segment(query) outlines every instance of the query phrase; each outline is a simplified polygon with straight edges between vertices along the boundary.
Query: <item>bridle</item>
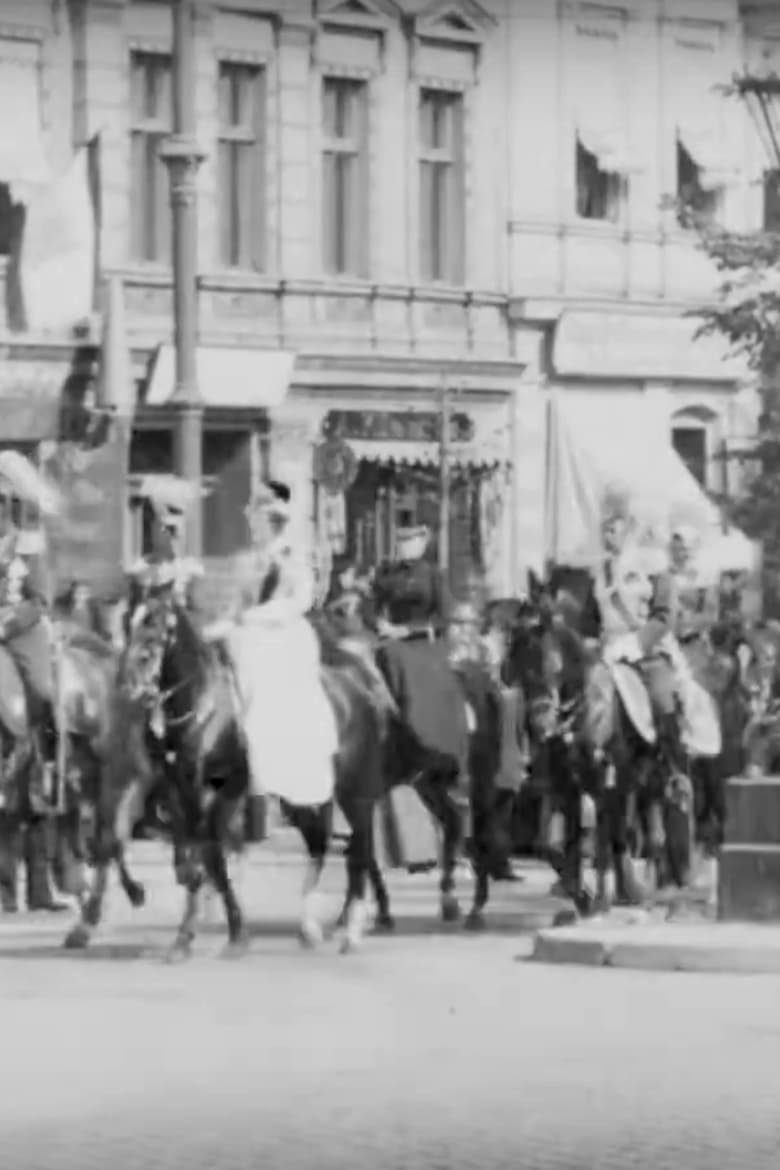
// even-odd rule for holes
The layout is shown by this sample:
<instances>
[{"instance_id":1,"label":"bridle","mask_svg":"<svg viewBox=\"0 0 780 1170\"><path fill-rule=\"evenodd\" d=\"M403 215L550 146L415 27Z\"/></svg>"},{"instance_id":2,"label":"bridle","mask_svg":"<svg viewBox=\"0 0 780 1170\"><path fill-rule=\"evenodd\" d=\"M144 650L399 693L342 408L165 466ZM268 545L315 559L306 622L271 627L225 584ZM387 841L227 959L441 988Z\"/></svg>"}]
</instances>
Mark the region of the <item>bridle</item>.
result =
<instances>
[{"instance_id":1,"label":"bridle","mask_svg":"<svg viewBox=\"0 0 780 1170\"><path fill-rule=\"evenodd\" d=\"M170 700L194 680L188 675L164 690L160 684L164 660L178 628L178 617L174 605L168 600L159 600L153 608L147 600L142 600L130 619L130 634L125 653L126 690L131 700L163 715L167 728L185 724L194 718L195 710L191 708L179 715L174 716L166 711ZM138 680L133 679L134 666L143 668L142 678ZM155 622L153 633L145 628L153 618ZM137 644L143 631L147 634L142 647Z\"/></svg>"}]
</instances>

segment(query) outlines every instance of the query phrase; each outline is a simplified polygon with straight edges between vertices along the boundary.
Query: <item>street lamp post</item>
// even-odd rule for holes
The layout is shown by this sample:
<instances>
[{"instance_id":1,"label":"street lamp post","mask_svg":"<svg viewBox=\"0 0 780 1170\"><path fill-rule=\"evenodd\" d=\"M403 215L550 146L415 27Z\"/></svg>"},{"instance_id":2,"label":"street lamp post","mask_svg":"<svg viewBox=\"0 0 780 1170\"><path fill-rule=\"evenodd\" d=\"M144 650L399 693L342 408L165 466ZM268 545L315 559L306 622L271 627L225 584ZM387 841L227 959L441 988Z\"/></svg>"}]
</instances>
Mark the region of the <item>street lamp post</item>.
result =
<instances>
[{"instance_id":1,"label":"street lamp post","mask_svg":"<svg viewBox=\"0 0 780 1170\"><path fill-rule=\"evenodd\" d=\"M202 479L203 406L197 383L198 293L197 173L204 156L196 139L196 27L198 0L172 0L173 14L173 133L161 147L160 156L169 169L172 220L175 369L175 385L173 401L176 410L175 463L177 473L189 483L200 486ZM188 551L193 557L202 555L202 498L197 491L192 502L186 528Z\"/></svg>"}]
</instances>

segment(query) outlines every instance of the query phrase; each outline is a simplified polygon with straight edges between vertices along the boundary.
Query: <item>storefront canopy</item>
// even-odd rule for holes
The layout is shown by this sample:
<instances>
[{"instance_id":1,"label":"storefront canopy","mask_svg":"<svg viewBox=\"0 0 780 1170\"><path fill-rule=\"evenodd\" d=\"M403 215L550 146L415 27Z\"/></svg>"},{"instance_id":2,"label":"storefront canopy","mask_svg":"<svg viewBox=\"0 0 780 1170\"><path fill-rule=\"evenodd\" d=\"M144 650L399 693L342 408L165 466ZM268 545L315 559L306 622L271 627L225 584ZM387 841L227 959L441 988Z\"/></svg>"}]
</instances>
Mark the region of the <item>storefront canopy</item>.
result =
<instances>
[{"instance_id":1,"label":"storefront canopy","mask_svg":"<svg viewBox=\"0 0 780 1170\"><path fill-rule=\"evenodd\" d=\"M288 392L295 362L295 354L289 351L251 347L199 346L197 352L197 388L201 399L206 407L215 408L258 410L272 409L282 404ZM175 355L173 346L164 343L158 350L145 399L146 406L167 406L173 404L175 387Z\"/></svg>"},{"instance_id":2,"label":"storefront canopy","mask_svg":"<svg viewBox=\"0 0 780 1170\"><path fill-rule=\"evenodd\" d=\"M615 491L627 499L635 538L647 549L651 562L663 553L674 525L684 524L697 531L701 567L714 577L725 571L750 571L757 563L757 548L735 528L725 528L719 509L708 497L672 447L667 424L650 402L639 395L624 396L619 392L598 395L574 390L557 392L551 403L547 495L547 556L556 563L577 566L593 565L600 555L602 510L605 496Z\"/></svg>"}]
</instances>

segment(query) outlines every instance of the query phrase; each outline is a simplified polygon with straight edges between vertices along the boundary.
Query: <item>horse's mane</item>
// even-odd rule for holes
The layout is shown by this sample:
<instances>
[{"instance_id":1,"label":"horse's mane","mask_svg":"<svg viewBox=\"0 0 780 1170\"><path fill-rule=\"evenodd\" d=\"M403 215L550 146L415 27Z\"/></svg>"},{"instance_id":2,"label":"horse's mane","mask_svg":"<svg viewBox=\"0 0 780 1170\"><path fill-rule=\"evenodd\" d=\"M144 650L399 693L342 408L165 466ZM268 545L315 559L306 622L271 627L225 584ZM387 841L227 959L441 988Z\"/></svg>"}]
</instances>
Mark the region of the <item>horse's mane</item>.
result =
<instances>
[{"instance_id":1,"label":"horse's mane","mask_svg":"<svg viewBox=\"0 0 780 1170\"><path fill-rule=\"evenodd\" d=\"M178 645L179 650L191 658L194 666L203 676L207 676L215 666L215 657L212 646L203 638L191 614L184 606L176 605L175 610L177 621Z\"/></svg>"}]
</instances>

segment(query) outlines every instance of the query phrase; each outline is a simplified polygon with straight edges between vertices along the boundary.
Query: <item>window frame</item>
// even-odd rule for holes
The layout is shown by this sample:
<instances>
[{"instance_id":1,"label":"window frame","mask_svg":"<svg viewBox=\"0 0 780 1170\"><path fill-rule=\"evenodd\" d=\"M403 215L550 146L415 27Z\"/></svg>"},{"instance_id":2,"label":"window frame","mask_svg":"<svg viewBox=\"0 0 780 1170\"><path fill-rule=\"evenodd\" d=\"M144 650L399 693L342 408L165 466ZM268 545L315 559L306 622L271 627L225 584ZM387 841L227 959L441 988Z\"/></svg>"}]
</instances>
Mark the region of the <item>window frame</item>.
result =
<instances>
[{"instance_id":1,"label":"window frame","mask_svg":"<svg viewBox=\"0 0 780 1170\"><path fill-rule=\"evenodd\" d=\"M368 277L370 266L370 126L371 78L347 75L337 70L328 69L322 73L320 81L320 189L321 211L321 261L323 270L328 277L339 279L364 279ZM331 87L335 92L336 104L344 93L350 93L356 127L351 135L330 133L327 126L328 91ZM349 234L348 225L353 218L343 197L351 182L358 207L354 216L358 227ZM333 166L334 190L340 191L342 198L329 202L328 169ZM346 164L353 163L354 174L345 178Z\"/></svg>"},{"instance_id":2,"label":"window frame","mask_svg":"<svg viewBox=\"0 0 780 1170\"><path fill-rule=\"evenodd\" d=\"M624 220L629 196L629 186L627 177L616 172L605 171L599 165L597 157L585 147L578 132L575 136L575 212L578 221L589 224L597 224L612 227L620 227ZM603 185L603 190L597 193L603 202L604 214L590 214L582 207L581 194L582 188L580 183L581 169L586 164L590 166L591 172ZM610 214L610 209L614 209L614 214Z\"/></svg>"},{"instance_id":3,"label":"window frame","mask_svg":"<svg viewBox=\"0 0 780 1170\"><path fill-rule=\"evenodd\" d=\"M220 270L231 272L267 273L269 266L270 252L268 236L269 201L268 148L268 69L265 62L219 55L216 64L217 107L216 160L217 218L217 257ZM222 96L223 77L231 73L244 74L247 80L249 119L243 123L223 121ZM240 199L241 179L237 158L243 148L250 160L249 209L242 208ZM231 190L226 192L223 164L225 148L233 148ZM228 212L225 207L226 196L233 205Z\"/></svg>"},{"instance_id":4,"label":"window frame","mask_svg":"<svg viewBox=\"0 0 780 1170\"><path fill-rule=\"evenodd\" d=\"M763 172L762 181L762 201L761 230L768 233L780 233L780 167L770 167ZM772 216L767 214L773 204L768 194L770 186L774 186L774 223L770 222Z\"/></svg>"},{"instance_id":5,"label":"window frame","mask_svg":"<svg viewBox=\"0 0 780 1170\"><path fill-rule=\"evenodd\" d=\"M153 48L131 45L128 59L129 81L129 153L130 231L129 250L133 264L170 268L173 254L172 217L167 166L160 157L160 148L173 132L173 64L171 52L166 48ZM153 60L162 71L164 96L166 71L169 108L166 116L138 112L136 105L136 70L142 61L149 65ZM144 143L144 174L140 175L136 166L136 143Z\"/></svg>"},{"instance_id":6,"label":"window frame","mask_svg":"<svg viewBox=\"0 0 780 1170\"><path fill-rule=\"evenodd\" d=\"M723 188L717 187L706 191L701 184L701 169L686 147L678 130L675 134L675 176L676 197L680 207L677 213L679 227L684 227L686 213L688 209L711 225L716 225L721 217L723 206ZM685 182L684 173L686 167L690 174L689 180ZM685 194L686 189L694 196L693 200L689 200Z\"/></svg>"},{"instance_id":7,"label":"window frame","mask_svg":"<svg viewBox=\"0 0 780 1170\"><path fill-rule=\"evenodd\" d=\"M466 95L462 89L452 86L421 83L418 88L417 115L418 246L418 268L421 280L425 284L458 287L465 285L467 262L466 221L467 186L466 181ZM428 100L449 106L452 140L448 148L425 143L423 130L424 104ZM425 175L429 167L433 177L445 175L450 193L449 205L444 216L444 224L436 228L426 220L433 219L433 202L426 210Z\"/></svg>"}]
</instances>

